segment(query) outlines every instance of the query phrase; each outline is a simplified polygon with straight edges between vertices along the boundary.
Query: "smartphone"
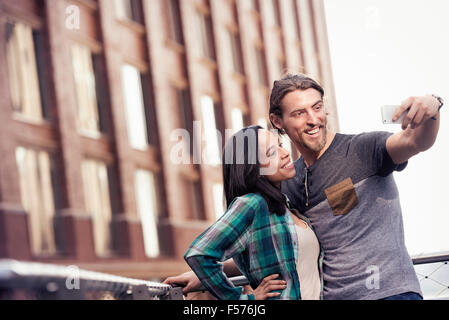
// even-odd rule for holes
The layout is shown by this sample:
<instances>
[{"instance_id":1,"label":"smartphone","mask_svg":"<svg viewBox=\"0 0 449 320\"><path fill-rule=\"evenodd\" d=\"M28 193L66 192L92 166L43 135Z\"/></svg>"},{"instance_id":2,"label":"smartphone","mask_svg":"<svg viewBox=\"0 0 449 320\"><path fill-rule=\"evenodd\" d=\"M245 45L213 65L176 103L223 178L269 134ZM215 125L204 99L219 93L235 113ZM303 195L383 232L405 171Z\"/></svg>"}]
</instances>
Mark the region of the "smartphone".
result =
<instances>
[{"instance_id":1,"label":"smartphone","mask_svg":"<svg viewBox=\"0 0 449 320\"><path fill-rule=\"evenodd\" d=\"M392 118L396 111L399 107L401 105L385 105L381 107L382 120L383 124L401 124L403 120L407 113L407 110L403 112L401 116L395 121L392 121Z\"/></svg>"}]
</instances>

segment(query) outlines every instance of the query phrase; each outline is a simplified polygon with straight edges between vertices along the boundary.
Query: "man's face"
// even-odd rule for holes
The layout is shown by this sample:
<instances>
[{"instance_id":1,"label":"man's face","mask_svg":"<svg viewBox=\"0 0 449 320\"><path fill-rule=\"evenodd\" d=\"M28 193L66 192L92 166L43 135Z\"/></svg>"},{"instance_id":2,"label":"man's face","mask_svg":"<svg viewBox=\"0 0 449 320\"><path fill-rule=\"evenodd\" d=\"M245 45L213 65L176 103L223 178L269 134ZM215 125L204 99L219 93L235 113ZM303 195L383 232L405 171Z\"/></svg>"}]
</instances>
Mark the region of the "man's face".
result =
<instances>
[{"instance_id":1,"label":"man's face","mask_svg":"<svg viewBox=\"0 0 449 320\"><path fill-rule=\"evenodd\" d=\"M325 147L326 143L327 130L326 127L327 123L326 114L321 95L317 90L312 88L305 90L296 90L285 95L282 101L282 107L283 115L279 122L290 138L296 145L300 152L310 152L319 153Z\"/></svg>"}]
</instances>

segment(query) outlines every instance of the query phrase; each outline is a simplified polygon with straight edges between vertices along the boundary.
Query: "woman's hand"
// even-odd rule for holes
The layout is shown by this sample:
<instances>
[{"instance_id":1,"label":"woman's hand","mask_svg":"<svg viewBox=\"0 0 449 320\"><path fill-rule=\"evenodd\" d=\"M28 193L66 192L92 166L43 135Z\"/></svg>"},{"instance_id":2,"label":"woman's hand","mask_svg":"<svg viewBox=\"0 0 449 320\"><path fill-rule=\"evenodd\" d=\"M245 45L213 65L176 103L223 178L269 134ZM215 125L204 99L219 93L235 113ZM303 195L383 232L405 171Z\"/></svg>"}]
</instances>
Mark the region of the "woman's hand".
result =
<instances>
[{"instance_id":1,"label":"woman's hand","mask_svg":"<svg viewBox=\"0 0 449 320\"><path fill-rule=\"evenodd\" d=\"M266 300L267 298L276 297L280 295L280 293L278 292L270 292L276 290L281 290L286 288L286 281L282 280L273 280L279 277L279 274L274 274L264 278L260 284L253 292L253 294L255 298L255 300Z\"/></svg>"},{"instance_id":2,"label":"woman's hand","mask_svg":"<svg viewBox=\"0 0 449 320\"><path fill-rule=\"evenodd\" d=\"M167 284L177 284L183 286L182 290L183 294L186 294L190 292L198 290L202 285L200 281L196 275L193 271L189 271L177 276L169 277L162 283Z\"/></svg>"}]
</instances>

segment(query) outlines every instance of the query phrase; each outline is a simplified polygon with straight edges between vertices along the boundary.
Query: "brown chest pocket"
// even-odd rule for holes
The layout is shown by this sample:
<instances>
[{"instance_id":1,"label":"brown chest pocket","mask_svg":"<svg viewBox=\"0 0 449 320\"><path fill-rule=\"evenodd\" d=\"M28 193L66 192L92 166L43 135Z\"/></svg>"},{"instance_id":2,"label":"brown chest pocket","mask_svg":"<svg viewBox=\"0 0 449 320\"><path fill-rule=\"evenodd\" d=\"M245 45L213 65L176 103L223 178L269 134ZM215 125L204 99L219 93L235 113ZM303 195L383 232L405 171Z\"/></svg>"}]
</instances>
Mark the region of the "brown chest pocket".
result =
<instances>
[{"instance_id":1,"label":"brown chest pocket","mask_svg":"<svg viewBox=\"0 0 449 320\"><path fill-rule=\"evenodd\" d=\"M325 194L335 216L347 214L358 204L358 200L354 185L353 184L351 178L347 178L347 179L329 188L325 189Z\"/></svg>"}]
</instances>

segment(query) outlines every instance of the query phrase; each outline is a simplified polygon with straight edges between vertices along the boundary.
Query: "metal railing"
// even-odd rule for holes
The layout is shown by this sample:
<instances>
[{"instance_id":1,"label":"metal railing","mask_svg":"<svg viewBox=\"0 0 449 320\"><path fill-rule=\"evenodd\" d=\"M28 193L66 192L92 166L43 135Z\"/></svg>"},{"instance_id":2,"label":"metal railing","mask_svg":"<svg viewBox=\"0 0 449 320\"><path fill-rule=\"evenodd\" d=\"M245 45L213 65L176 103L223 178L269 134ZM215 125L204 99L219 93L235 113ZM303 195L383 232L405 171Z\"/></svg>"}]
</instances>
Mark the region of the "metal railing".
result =
<instances>
[{"instance_id":1,"label":"metal railing","mask_svg":"<svg viewBox=\"0 0 449 320\"><path fill-rule=\"evenodd\" d=\"M22 290L26 291L25 298L33 299L72 300L97 299L132 300L183 300L182 287L168 285L156 282L123 277L80 269L75 266L66 266L29 262L22 262L14 260L0 260L0 299L13 299L17 298L15 291ZM411 258L415 266L429 264L437 265L428 275L421 275L423 280L431 279L431 275L444 266L448 266L449 254L437 254ZM247 279L243 276L229 278L234 286L244 286L249 284ZM442 292L447 288L449 297L449 277L446 284L433 280L442 286ZM205 287L200 287L196 292L206 291ZM440 299L447 299L445 295Z\"/></svg>"},{"instance_id":2,"label":"metal railing","mask_svg":"<svg viewBox=\"0 0 449 320\"><path fill-rule=\"evenodd\" d=\"M445 262L449 261L449 253L438 253L440 254L424 255L419 256L415 257L411 257L414 265L427 264L432 263Z\"/></svg>"},{"instance_id":3,"label":"metal railing","mask_svg":"<svg viewBox=\"0 0 449 320\"><path fill-rule=\"evenodd\" d=\"M448 262L449 260L449 253L442 253L444 254L423 255L418 257L414 257L413 256L412 261L415 266L418 265L435 263L442 262ZM242 286L249 285L249 283L247 279L243 276L238 276L236 277L230 278L231 282L236 286ZM202 287L197 290L198 291L204 291L207 289L203 287ZM449 283L449 279L448 277L448 281Z\"/></svg>"},{"instance_id":4,"label":"metal railing","mask_svg":"<svg viewBox=\"0 0 449 320\"><path fill-rule=\"evenodd\" d=\"M435 254L423 256L423 255L415 257L412 259L415 266L415 270L425 299L434 300L449 300L449 253L445 253Z\"/></svg>"},{"instance_id":5,"label":"metal railing","mask_svg":"<svg viewBox=\"0 0 449 320\"><path fill-rule=\"evenodd\" d=\"M56 299L73 300L96 299L135 300L183 300L182 292L180 287L174 287L156 282L142 280L123 277L97 272L89 271L80 269L75 266L65 266L28 262L21 262L13 260L0 260L0 298L6 299L11 298L15 298L15 291L23 289L27 291L27 298L34 299Z\"/></svg>"}]
</instances>

